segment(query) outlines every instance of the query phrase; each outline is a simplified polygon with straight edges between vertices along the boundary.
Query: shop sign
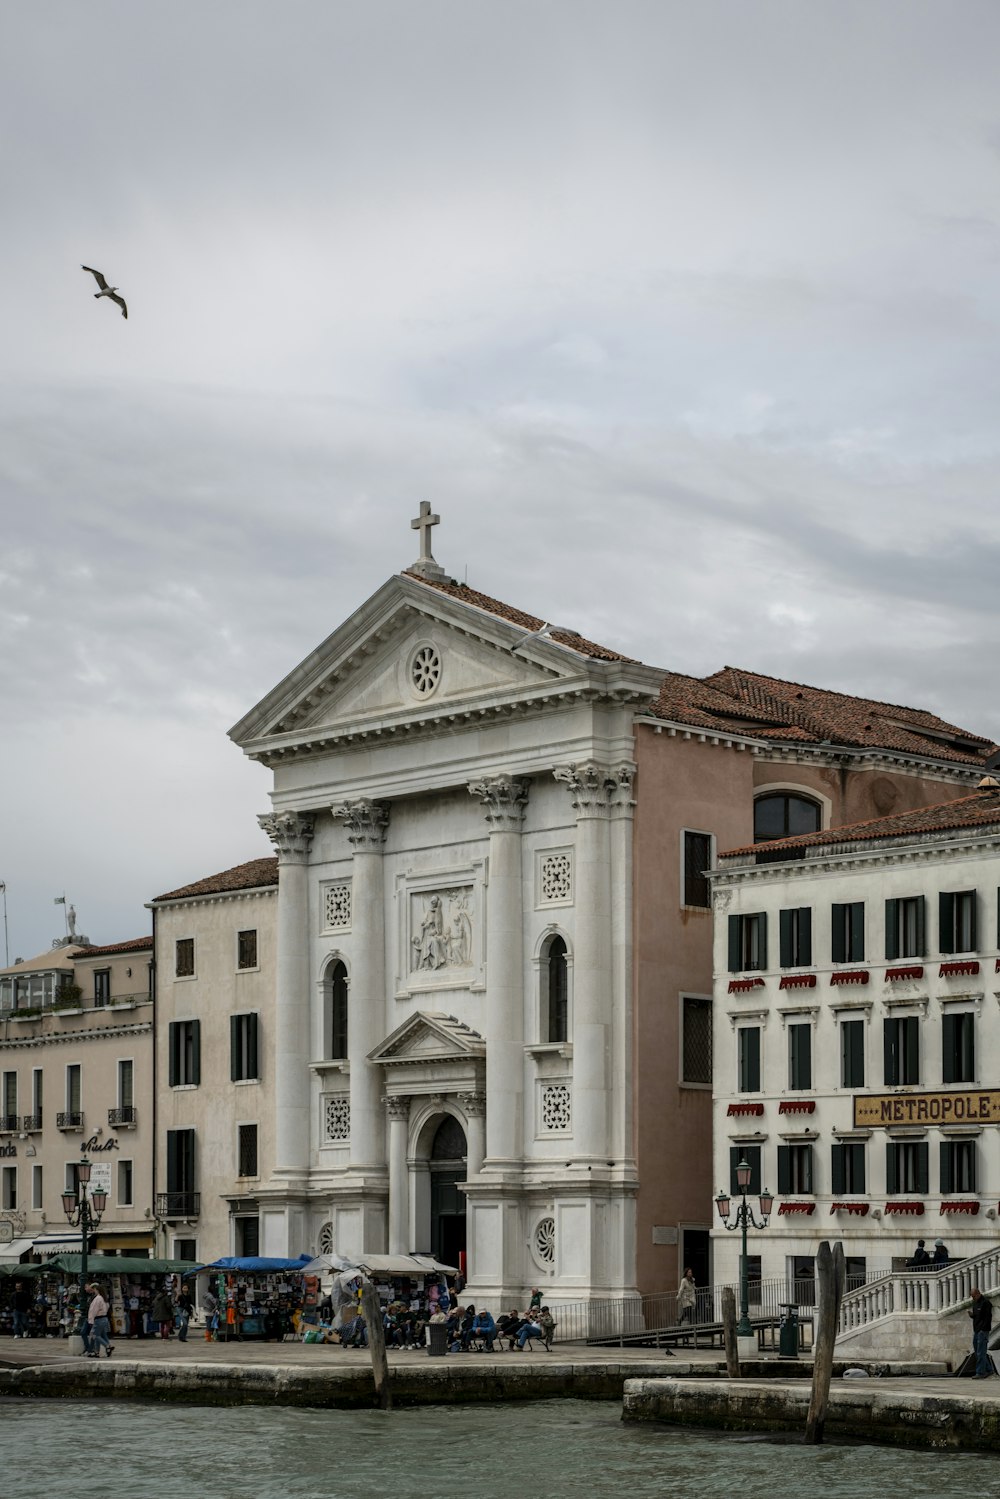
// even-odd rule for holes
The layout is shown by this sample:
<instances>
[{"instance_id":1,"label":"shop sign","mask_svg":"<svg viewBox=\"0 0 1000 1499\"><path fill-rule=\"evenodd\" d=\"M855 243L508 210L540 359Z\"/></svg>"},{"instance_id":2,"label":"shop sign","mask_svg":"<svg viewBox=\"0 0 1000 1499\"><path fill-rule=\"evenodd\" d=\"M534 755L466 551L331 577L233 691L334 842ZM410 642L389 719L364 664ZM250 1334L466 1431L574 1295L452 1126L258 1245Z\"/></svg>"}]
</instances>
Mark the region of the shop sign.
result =
<instances>
[{"instance_id":1,"label":"shop sign","mask_svg":"<svg viewBox=\"0 0 1000 1499\"><path fill-rule=\"evenodd\" d=\"M110 1137L102 1143L97 1135L93 1135L80 1147L83 1154L90 1154L115 1150L119 1150L119 1142L116 1137Z\"/></svg>"},{"instance_id":2,"label":"shop sign","mask_svg":"<svg viewBox=\"0 0 1000 1499\"><path fill-rule=\"evenodd\" d=\"M1000 1090L978 1090L961 1092L919 1093L854 1096L854 1127L861 1128L927 1125L1000 1124Z\"/></svg>"},{"instance_id":3,"label":"shop sign","mask_svg":"<svg viewBox=\"0 0 1000 1499\"><path fill-rule=\"evenodd\" d=\"M15 1158L17 1155L17 1146L12 1142L8 1142L0 1147L0 1158Z\"/></svg>"}]
</instances>

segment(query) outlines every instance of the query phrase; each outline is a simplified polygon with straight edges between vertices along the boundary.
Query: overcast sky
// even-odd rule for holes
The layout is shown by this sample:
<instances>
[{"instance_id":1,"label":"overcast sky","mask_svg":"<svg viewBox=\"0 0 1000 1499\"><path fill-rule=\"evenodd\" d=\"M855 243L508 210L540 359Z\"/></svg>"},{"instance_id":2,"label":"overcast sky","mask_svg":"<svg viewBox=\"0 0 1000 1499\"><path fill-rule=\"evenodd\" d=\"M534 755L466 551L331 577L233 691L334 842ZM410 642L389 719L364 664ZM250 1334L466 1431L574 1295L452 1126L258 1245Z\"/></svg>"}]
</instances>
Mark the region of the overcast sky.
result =
<instances>
[{"instance_id":1,"label":"overcast sky","mask_svg":"<svg viewBox=\"0 0 1000 1499\"><path fill-rule=\"evenodd\" d=\"M270 0L3 2L0 68L0 506L0 664L4 713L0 877L7 885L11 959L42 950L63 928L53 897L66 891L93 941L121 941L149 930L145 899L270 849L254 820L268 805L269 773L243 760L225 730L418 549L409 521L424 498L438 511L437 560L475 586L655 664L700 675L727 663L933 709L966 727L1000 737L996 683L1000 376L1000 8L991 0L786 0ZM79 268L99 267L130 303L126 323Z\"/></svg>"}]
</instances>

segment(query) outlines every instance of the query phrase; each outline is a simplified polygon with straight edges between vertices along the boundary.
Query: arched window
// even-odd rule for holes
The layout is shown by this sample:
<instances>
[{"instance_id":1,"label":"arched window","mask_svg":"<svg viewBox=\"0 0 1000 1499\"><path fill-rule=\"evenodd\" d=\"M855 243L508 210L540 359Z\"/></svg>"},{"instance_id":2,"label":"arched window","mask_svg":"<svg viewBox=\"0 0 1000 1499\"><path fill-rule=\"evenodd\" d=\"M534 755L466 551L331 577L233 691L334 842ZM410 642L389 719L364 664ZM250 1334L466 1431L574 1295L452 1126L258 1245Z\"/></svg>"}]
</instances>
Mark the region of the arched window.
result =
<instances>
[{"instance_id":1,"label":"arched window","mask_svg":"<svg viewBox=\"0 0 1000 1499\"><path fill-rule=\"evenodd\" d=\"M348 979L346 967L343 962L337 961L328 975L329 994L330 1058L336 1060L348 1059Z\"/></svg>"},{"instance_id":2,"label":"arched window","mask_svg":"<svg viewBox=\"0 0 1000 1499\"><path fill-rule=\"evenodd\" d=\"M554 936L549 943L546 959L547 985L547 1031L546 1040L551 1043L560 1043L568 1040L568 974L566 942L560 936Z\"/></svg>"},{"instance_id":3,"label":"arched window","mask_svg":"<svg viewBox=\"0 0 1000 1499\"><path fill-rule=\"evenodd\" d=\"M761 842L796 835L802 835L820 830L822 821L821 806L816 802L803 796L784 792L778 792L760 795L754 802L754 842Z\"/></svg>"}]
</instances>

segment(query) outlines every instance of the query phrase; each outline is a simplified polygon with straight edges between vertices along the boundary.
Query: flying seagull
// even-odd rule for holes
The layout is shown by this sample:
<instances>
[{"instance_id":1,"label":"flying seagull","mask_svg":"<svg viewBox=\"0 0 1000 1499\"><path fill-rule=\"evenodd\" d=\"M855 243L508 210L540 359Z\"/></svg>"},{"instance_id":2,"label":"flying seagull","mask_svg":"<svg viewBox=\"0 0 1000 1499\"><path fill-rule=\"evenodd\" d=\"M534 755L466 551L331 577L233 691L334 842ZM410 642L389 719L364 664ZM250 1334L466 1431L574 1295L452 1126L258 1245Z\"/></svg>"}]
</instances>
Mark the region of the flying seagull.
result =
<instances>
[{"instance_id":1,"label":"flying seagull","mask_svg":"<svg viewBox=\"0 0 1000 1499\"><path fill-rule=\"evenodd\" d=\"M529 640L536 639L550 639L554 631L577 638L581 638L579 632L564 626L548 623L544 623L539 629L528 631L522 634L509 649L513 655ZM559 645L563 643L553 640L553 644Z\"/></svg>"},{"instance_id":2,"label":"flying seagull","mask_svg":"<svg viewBox=\"0 0 1000 1499\"><path fill-rule=\"evenodd\" d=\"M100 289L98 293L94 294L96 298L107 297L119 305L122 311L122 316L127 319L127 307L123 298L117 294L118 288L109 286L103 274L99 271L86 266L81 266L81 268L93 275Z\"/></svg>"}]
</instances>

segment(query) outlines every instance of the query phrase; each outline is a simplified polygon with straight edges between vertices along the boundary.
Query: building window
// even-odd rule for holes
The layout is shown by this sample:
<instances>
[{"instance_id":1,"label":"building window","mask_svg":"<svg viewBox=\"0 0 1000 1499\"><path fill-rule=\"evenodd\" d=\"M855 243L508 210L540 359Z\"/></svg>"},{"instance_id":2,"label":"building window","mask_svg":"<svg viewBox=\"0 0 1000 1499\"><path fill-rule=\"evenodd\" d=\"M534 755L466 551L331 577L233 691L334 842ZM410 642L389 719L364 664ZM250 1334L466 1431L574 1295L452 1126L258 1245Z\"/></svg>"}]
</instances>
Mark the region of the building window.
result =
<instances>
[{"instance_id":1,"label":"building window","mask_svg":"<svg viewBox=\"0 0 1000 1499\"><path fill-rule=\"evenodd\" d=\"M256 1013L230 1015L231 1066L231 1081L259 1080L258 1017Z\"/></svg>"},{"instance_id":2,"label":"building window","mask_svg":"<svg viewBox=\"0 0 1000 1499\"><path fill-rule=\"evenodd\" d=\"M194 938L177 939L175 951L175 977L193 977L195 972L194 955Z\"/></svg>"},{"instance_id":3,"label":"building window","mask_svg":"<svg viewBox=\"0 0 1000 1499\"><path fill-rule=\"evenodd\" d=\"M43 1166L35 1163L32 1168L32 1210L39 1211L44 1207L43 1188Z\"/></svg>"},{"instance_id":4,"label":"building window","mask_svg":"<svg viewBox=\"0 0 1000 1499\"><path fill-rule=\"evenodd\" d=\"M348 1059L349 1018L348 1013L348 1000L349 990L347 970L344 963L337 961L328 975L329 993L329 1032L330 1058L336 1060Z\"/></svg>"},{"instance_id":5,"label":"building window","mask_svg":"<svg viewBox=\"0 0 1000 1499\"><path fill-rule=\"evenodd\" d=\"M254 969L258 968L257 930L243 930L238 933L238 969L243 970Z\"/></svg>"},{"instance_id":6,"label":"building window","mask_svg":"<svg viewBox=\"0 0 1000 1499\"><path fill-rule=\"evenodd\" d=\"M110 1002L111 994L111 969L103 969L94 971L94 1003L97 1008L105 1006Z\"/></svg>"},{"instance_id":7,"label":"building window","mask_svg":"<svg viewBox=\"0 0 1000 1499\"><path fill-rule=\"evenodd\" d=\"M821 808L819 804L802 796L784 793L772 793L756 797L754 804L754 843L796 835L802 835L818 831L821 826Z\"/></svg>"},{"instance_id":8,"label":"building window","mask_svg":"<svg viewBox=\"0 0 1000 1499\"><path fill-rule=\"evenodd\" d=\"M939 892L939 951L943 954L974 952L977 948L977 891L964 892Z\"/></svg>"},{"instance_id":9,"label":"building window","mask_svg":"<svg viewBox=\"0 0 1000 1499\"><path fill-rule=\"evenodd\" d=\"M925 901L923 895L908 898L888 899L885 903L885 958L890 961L898 959L925 956Z\"/></svg>"},{"instance_id":10,"label":"building window","mask_svg":"<svg viewBox=\"0 0 1000 1499\"><path fill-rule=\"evenodd\" d=\"M832 1171L831 1188L834 1197L843 1194L864 1194L866 1190L865 1179L865 1147L863 1142L836 1142L831 1147L831 1167Z\"/></svg>"},{"instance_id":11,"label":"building window","mask_svg":"<svg viewBox=\"0 0 1000 1499\"><path fill-rule=\"evenodd\" d=\"M134 1063L130 1058L118 1061L118 1106L121 1111L130 1110L134 1107Z\"/></svg>"},{"instance_id":12,"label":"building window","mask_svg":"<svg viewBox=\"0 0 1000 1499\"><path fill-rule=\"evenodd\" d=\"M836 963L859 963L865 960L865 902L846 903L834 903L831 908L831 960Z\"/></svg>"},{"instance_id":13,"label":"building window","mask_svg":"<svg viewBox=\"0 0 1000 1499\"><path fill-rule=\"evenodd\" d=\"M893 1017L884 1020L884 1082L886 1086L913 1085L919 1083L919 1021L917 1017Z\"/></svg>"},{"instance_id":14,"label":"building window","mask_svg":"<svg viewBox=\"0 0 1000 1499\"><path fill-rule=\"evenodd\" d=\"M865 1084L865 1021L853 1019L840 1022L841 1064L841 1086L850 1089L863 1088Z\"/></svg>"},{"instance_id":15,"label":"building window","mask_svg":"<svg viewBox=\"0 0 1000 1499\"><path fill-rule=\"evenodd\" d=\"M788 1026L789 1046L789 1089L794 1090L809 1090L812 1086L811 1047L812 1026L808 1023L796 1023Z\"/></svg>"},{"instance_id":16,"label":"building window","mask_svg":"<svg viewBox=\"0 0 1000 1499\"><path fill-rule=\"evenodd\" d=\"M761 1163L761 1147L749 1145L743 1146L730 1146L730 1195L738 1199L741 1195L737 1175L737 1166L744 1159L751 1170L750 1182L747 1191L747 1196L759 1196L762 1190Z\"/></svg>"},{"instance_id":17,"label":"building window","mask_svg":"<svg viewBox=\"0 0 1000 1499\"><path fill-rule=\"evenodd\" d=\"M0 1097L0 1130L7 1132L18 1130L18 1074L14 1071L5 1071L2 1077L2 1097Z\"/></svg>"},{"instance_id":18,"label":"building window","mask_svg":"<svg viewBox=\"0 0 1000 1499\"><path fill-rule=\"evenodd\" d=\"M32 1105L36 1128L41 1129L43 1121L43 1069L35 1068L32 1075Z\"/></svg>"},{"instance_id":19,"label":"building window","mask_svg":"<svg viewBox=\"0 0 1000 1499\"><path fill-rule=\"evenodd\" d=\"M568 978L567 947L563 937L553 936L549 942L545 960L546 988L546 1021L545 1038L548 1043L565 1043L568 1038Z\"/></svg>"},{"instance_id":20,"label":"building window","mask_svg":"<svg viewBox=\"0 0 1000 1499\"><path fill-rule=\"evenodd\" d=\"M711 999L683 995L682 1000L682 1081L689 1084L711 1085L712 1080L712 1034L713 1012Z\"/></svg>"},{"instance_id":21,"label":"building window","mask_svg":"<svg viewBox=\"0 0 1000 1499\"><path fill-rule=\"evenodd\" d=\"M82 1084L82 1070L80 1064L69 1064L66 1068L66 1112L71 1115L77 1115L81 1114Z\"/></svg>"},{"instance_id":22,"label":"building window","mask_svg":"<svg viewBox=\"0 0 1000 1499\"><path fill-rule=\"evenodd\" d=\"M4 1166L0 1175L0 1207L8 1211L15 1211L18 1205L17 1200L17 1166Z\"/></svg>"},{"instance_id":23,"label":"building window","mask_svg":"<svg viewBox=\"0 0 1000 1499\"><path fill-rule=\"evenodd\" d=\"M235 1219L235 1234L237 1255L243 1257L258 1257L260 1252L259 1217L242 1216Z\"/></svg>"},{"instance_id":24,"label":"building window","mask_svg":"<svg viewBox=\"0 0 1000 1499\"><path fill-rule=\"evenodd\" d=\"M173 1243L173 1258L188 1262L197 1263L197 1240L188 1238L174 1238Z\"/></svg>"},{"instance_id":25,"label":"building window","mask_svg":"<svg viewBox=\"0 0 1000 1499\"><path fill-rule=\"evenodd\" d=\"M239 1124L238 1129L238 1176L243 1177L255 1177L259 1174L258 1169L258 1124Z\"/></svg>"},{"instance_id":26,"label":"building window","mask_svg":"<svg viewBox=\"0 0 1000 1499\"><path fill-rule=\"evenodd\" d=\"M971 1012L945 1013L942 1019L942 1083L970 1083L975 1081L975 1015Z\"/></svg>"},{"instance_id":27,"label":"building window","mask_svg":"<svg viewBox=\"0 0 1000 1499\"><path fill-rule=\"evenodd\" d=\"M78 1196L79 1182L78 1161L65 1163L65 1181L64 1190L68 1193L72 1193Z\"/></svg>"},{"instance_id":28,"label":"building window","mask_svg":"<svg viewBox=\"0 0 1000 1499\"><path fill-rule=\"evenodd\" d=\"M133 1164L131 1160L119 1160L117 1167L117 1201L119 1206L133 1206Z\"/></svg>"},{"instance_id":29,"label":"building window","mask_svg":"<svg viewBox=\"0 0 1000 1499\"><path fill-rule=\"evenodd\" d=\"M940 1191L943 1196L954 1193L973 1194L978 1191L977 1178L977 1152L975 1139L944 1140L940 1146Z\"/></svg>"},{"instance_id":30,"label":"building window","mask_svg":"<svg viewBox=\"0 0 1000 1499\"><path fill-rule=\"evenodd\" d=\"M778 1177L778 1194L810 1194L814 1193L813 1148L810 1143L780 1145L777 1151Z\"/></svg>"},{"instance_id":31,"label":"building window","mask_svg":"<svg viewBox=\"0 0 1000 1499\"><path fill-rule=\"evenodd\" d=\"M782 968L811 966L812 960L811 923L811 907L783 909L779 914L779 934L780 964Z\"/></svg>"},{"instance_id":32,"label":"building window","mask_svg":"<svg viewBox=\"0 0 1000 1499\"><path fill-rule=\"evenodd\" d=\"M710 885L705 872L711 868L712 858L712 835L704 833L683 831L683 854L684 858L683 877L684 882L683 905L709 909L711 904Z\"/></svg>"},{"instance_id":33,"label":"building window","mask_svg":"<svg viewBox=\"0 0 1000 1499\"><path fill-rule=\"evenodd\" d=\"M888 1142L886 1148L886 1189L888 1194L912 1193L925 1194L929 1191L928 1146L926 1142L908 1142Z\"/></svg>"},{"instance_id":34,"label":"building window","mask_svg":"<svg viewBox=\"0 0 1000 1499\"><path fill-rule=\"evenodd\" d=\"M728 926L729 972L744 972L761 971L767 967L767 915L763 912L729 916Z\"/></svg>"},{"instance_id":35,"label":"building window","mask_svg":"<svg viewBox=\"0 0 1000 1499\"><path fill-rule=\"evenodd\" d=\"M761 1033L759 1027L740 1027L737 1031L738 1071L738 1091L743 1092L759 1092L761 1085Z\"/></svg>"},{"instance_id":36,"label":"building window","mask_svg":"<svg viewBox=\"0 0 1000 1499\"><path fill-rule=\"evenodd\" d=\"M200 1084L200 1020L170 1022L168 1030L169 1060L169 1086L174 1087Z\"/></svg>"},{"instance_id":37,"label":"building window","mask_svg":"<svg viewBox=\"0 0 1000 1499\"><path fill-rule=\"evenodd\" d=\"M167 1193L170 1200L168 1210L184 1216L194 1216L194 1195L196 1191L196 1137L194 1129L168 1130L166 1134Z\"/></svg>"}]
</instances>

